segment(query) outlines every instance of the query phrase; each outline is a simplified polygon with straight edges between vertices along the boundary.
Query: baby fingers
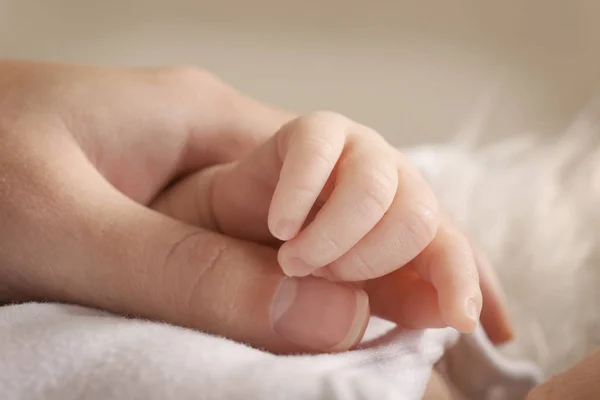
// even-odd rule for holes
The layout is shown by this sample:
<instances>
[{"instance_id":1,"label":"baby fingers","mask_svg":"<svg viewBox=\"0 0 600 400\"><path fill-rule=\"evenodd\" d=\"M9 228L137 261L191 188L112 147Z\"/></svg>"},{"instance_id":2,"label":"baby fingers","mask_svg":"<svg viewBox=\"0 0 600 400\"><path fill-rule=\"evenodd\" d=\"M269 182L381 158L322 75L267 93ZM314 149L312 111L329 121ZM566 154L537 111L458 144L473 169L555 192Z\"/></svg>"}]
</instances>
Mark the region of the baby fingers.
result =
<instances>
[{"instance_id":1,"label":"baby fingers","mask_svg":"<svg viewBox=\"0 0 600 400\"><path fill-rule=\"evenodd\" d=\"M441 314L446 323L464 333L472 332L478 323L482 308L482 293L480 287L477 263L470 243L465 236L448 221L444 220L440 226L437 235L430 245L416 258L410 264L420 276L434 286L438 295L438 302Z\"/></svg>"},{"instance_id":2,"label":"baby fingers","mask_svg":"<svg viewBox=\"0 0 600 400\"><path fill-rule=\"evenodd\" d=\"M326 271L320 271L331 278L346 281L359 281L377 278L392 272L401 267L413 259L427 247L435 237L439 222L437 200L426 183L405 159L400 156L394 165L399 182L397 191L391 206L380 221L364 238L341 257L327 266Z\"/></svg>"},{"instance_id":3,"label":"baby fingers","mask_svg":"<svg viewBox=\"0 0 600 400\"><path fill-rule=\"evenodd\" d=\"M315 113L315 114L293 120L280 129L276 136L277 154L282 163L277 184L274 191L269 210L268 221L269 229L274 236L281 240L290 240L300 231L306 219L329 179L343 151L346 141L348 120L335 114Z\"/></svg>"},{"instance_id":4,"label":"baby fingers","mask_svg":"<svg viewBox=\"0 0 600 400\"><path fill-rule=\"evenodd\" d=\"M341 257L365 236L383 217L392 203L398 186L398 174L392 149L375 133L336 114L320 113L298 124L294 137L290 138L290 149L286 158L271 209L271 216L285 214L296 215L291 229L282 229L288 238L299 230L306 217L320 196L326 202L307 227L281 247L279 254L280 265L288 275L302 276L307 275ZM328 193L324 190L328 181L333 189ZM323 142L328 143L329 147L323 146ZM292 140L296 141L292 150Z\"/></svg>"}]
</instances>

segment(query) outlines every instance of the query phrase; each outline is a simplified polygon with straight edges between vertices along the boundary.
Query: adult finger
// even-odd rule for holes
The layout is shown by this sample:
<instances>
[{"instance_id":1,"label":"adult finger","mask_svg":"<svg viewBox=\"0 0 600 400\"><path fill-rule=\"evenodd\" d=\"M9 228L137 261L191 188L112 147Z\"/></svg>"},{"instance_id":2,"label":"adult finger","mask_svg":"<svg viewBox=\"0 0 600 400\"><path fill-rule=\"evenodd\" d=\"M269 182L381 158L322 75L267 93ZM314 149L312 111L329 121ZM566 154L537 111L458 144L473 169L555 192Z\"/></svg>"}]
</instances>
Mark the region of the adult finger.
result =
<instances>
[{"instance_id":1,"label":"adult finger","mask_svg":"<svg viewBox=\"0 0 600 400\"><path fill-rule=\"evenodd\" d=\"M417 329L430 327L447 326L440 314L437 297L437 293L432 284L423 280L412 268L400 268L385 276L364 282L364 289L369 295L371 311L376 315L394 322L404 327ZM164 192L158 200L151 206L161 212L187 223L211 228L215 226L210 211L210 202L207 195L210 191L211 181L221 168L226 169L230 166L215 167L212 171L198 173L182 181L177 185ZM313 274L328 279L335 280L335 276L326 276L327 268L322 268Z\"/></svg>"},{"instance_id":2,"label":"adult finger","mask_svg":"<svg viewBox=\"0 0 600 400\"><path fill-rule=\"evenodd\" d=\"M52 203L29 216L33 223L45 229L42 239L38 229L22 229L17 243L37 243L36 251L23 256L19 261L29 267L28 291L32 296L88 305L123 314L164 321L224 336L277 352L320 351L337 351L349 349L361 339L369 314L367 295L362 290L313 278L295 279L285 277L277 266L275 250L232 239L180 222L137 204L116 190L102 178L81 154L74 157L65 154L63 158L53 163L53 168L44 172L40 190L53 190ZM76 172L69 172L74 164L80 166Z\"/></svg>"},{"instance_id":3,"label":"adult finger","mask_svg":"<svg viewBox=\"0 0 600 400\"><path fill-rule=\"evenodd\" d=\"M421 279L415 279L415 269L409 267L415 263L410 263L404 268L397 269L390 274L372 281L367 287L371 301L371 306L374 313L407 327L418 328L447 325L441 317L437 300L437 293L431 284ZM153 206L161 212L188 223L215 229L217 225L212 214L210 197L212 181L217 173L224 172L235 166L219 166L211 170L198 173L182 181L162 194ZM504 343L512 338L512 332L501 290L491 266L479 252L475 251L475 259L480 278L480 285L483 298L483 307L480 321L493 343L498 344ZM272 192L272 186L270 190L241 190L247 195L239 199L239 207L251 207L246 215L239 215L240 225L253 232L263 232L256 239L263 240L268 231L263 221L252 220L249 216L255 213L266 216L266 208L261 212L257 207L254 198ZM471 277L468 266L474 266L471 262L464 265L452 264L449 268L459 267L459 275L465 274ZM251 179L241 179L229 186L239 189L244 187ZM327 274L329 268L324 268L315 273L337 281L337 277ZM273 157L256 157L256 163L271 162ZM464 240L459 243L470 253L469 245ZM252 171L251 165L245 167L234 167L244 171ZM232 195L224 196L226 201L232 201L236 197ZM260 203L268 204L268 198L264 198ZM265 179L276 179L262 174ZM457 253L461 253L460 246Z\"/></svg>"},{"instance_id":4,"label":"adult finger","mask_svg":"<svg viewBox=\"0 0 600 400\"><path fill-rule=\"evenodd\" d=\"M193 171L208 164L216 164L239 160L247 155L271 137L285 124L295 118L296 114L249 97L229 86L207 72L192 68L175 69L173 80L180 86L181 103L185 104L186 110L185 120L187 124L185 145L181 152L179 171Z\"/></svg>"}]
</instances>

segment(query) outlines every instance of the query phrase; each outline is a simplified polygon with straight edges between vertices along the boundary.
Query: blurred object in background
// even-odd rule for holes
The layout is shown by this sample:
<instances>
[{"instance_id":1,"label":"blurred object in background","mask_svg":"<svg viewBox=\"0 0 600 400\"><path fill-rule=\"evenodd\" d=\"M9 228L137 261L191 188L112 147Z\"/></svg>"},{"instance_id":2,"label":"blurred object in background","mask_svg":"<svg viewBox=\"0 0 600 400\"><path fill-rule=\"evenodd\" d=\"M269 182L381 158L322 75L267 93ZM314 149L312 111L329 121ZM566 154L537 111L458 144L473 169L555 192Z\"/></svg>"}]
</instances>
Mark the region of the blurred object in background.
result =
<instances>
[{"instance_id":1,"label":"blurred object in background","mask_svg":"<svg viewBox=\"0 0 600 400\"><path fill-rule=\"evenodd\" d=\"M377 129L398 145L446 139L458 131L483 99L492 98L490 118L484 129L493 134L537 131L551 134L560 132L589 101L600 84L600 1L525 0L490 1L328 0L279 1L275 0L139 0L94 2L75 0L0 0L0 57L55 60L91 63L140 65L193 64L205 67L240 89L269 102L303 112L315 109L334 109Z\"/></svg>"}]
</instances>

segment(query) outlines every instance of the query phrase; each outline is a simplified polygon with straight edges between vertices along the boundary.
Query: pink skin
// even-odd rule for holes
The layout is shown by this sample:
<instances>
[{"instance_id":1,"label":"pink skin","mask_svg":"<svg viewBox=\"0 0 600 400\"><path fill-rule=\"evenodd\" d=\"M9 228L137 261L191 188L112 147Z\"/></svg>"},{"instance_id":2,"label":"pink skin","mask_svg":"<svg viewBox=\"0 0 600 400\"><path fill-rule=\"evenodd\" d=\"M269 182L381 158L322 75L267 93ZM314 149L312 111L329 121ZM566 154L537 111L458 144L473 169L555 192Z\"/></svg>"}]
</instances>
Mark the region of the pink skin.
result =
<instances>
[{"instance_id":1,"label":"pink skin","mask_svg":"<svg viewBox=\"0 0 600 400\"><path fill-rule=\"evenodd\" d=\"M476 327L482 308L482 294L479 286L477 265L470 245L464 235L439 215L437 202L429 187L402 155L374 131L337 114L325 112L317 112L294 120L286 124L271 138L239 164L221 171L214 183L214 215L220 228L227 232L235 231L239 236L267 240L265 229L274 237L285 242L279 249L278 258L281 267L288 276L300 277L312 274L334 280L351 282L371 280L385 276L407 264L425 281L433 285L438 294L438 307L445 323L463 332L470 332ZM241 209L250 207L256 215L263 215L269 224L256 220L262 232L249 234L249 225L239 223L247 213Z\"/></svg>"},{"instance_id":2,"label":"pink skin","mask_svg":"<svg viewBox=\"0 0 600 400\"><path fill-rule=\"evenodd\" d=\"M333 113L317 113L301 118L244 96L206 72L194 68L122 69L22 62L0 61L0 157L0 276L0 302L49 300L79 304L202 330L277 353L346 351L359 342L371 314L382 317L409 329L453 325L466 332L474 326L484 296L481 323L494 343L504 343L513 336L492 267L478 255L479 285L468 242L449 221L441 220L429 188L409 164L376 133ZM465 298L475 297L474 319L465 318ZM294 257L309 265L303 272L289 263ZM329 279L286 277L283 270L292 275L322 275Z\"/></svg>"}]
</instances>

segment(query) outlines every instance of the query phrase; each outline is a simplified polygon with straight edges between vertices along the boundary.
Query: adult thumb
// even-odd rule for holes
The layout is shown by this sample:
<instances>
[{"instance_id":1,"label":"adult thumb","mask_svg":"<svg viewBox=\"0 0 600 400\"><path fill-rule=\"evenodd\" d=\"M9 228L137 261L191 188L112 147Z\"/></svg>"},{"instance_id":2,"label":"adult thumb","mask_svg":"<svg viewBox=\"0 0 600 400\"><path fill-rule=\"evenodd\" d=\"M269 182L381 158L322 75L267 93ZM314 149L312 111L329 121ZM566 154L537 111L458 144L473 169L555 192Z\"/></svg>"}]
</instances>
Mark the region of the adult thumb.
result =
<instances>
[{"instance_id":1,"label":"adult thumb","mask_svg":"<svg viewBox=\"0 0 600 400\"><path fill-rule=\"evenodd\" d=\"M77 219L64 227L78 230L68 236L78 239L61 243L73 247L60 253L86 255L65 260L68 268L61 268L62 279L52 279L64 285L60 290L67 301L94 306L122 314L158 320L223 336L275 352L284 353L303 351L342 351L353 347L362 337L369 315L367 294L360 289L315 278L292 279L284 276L277 264L275 249L235 239L173 219L136 203L107 185L90 186L83 197L69 206L69 214Z\"/></svg>"}]
</instances>

